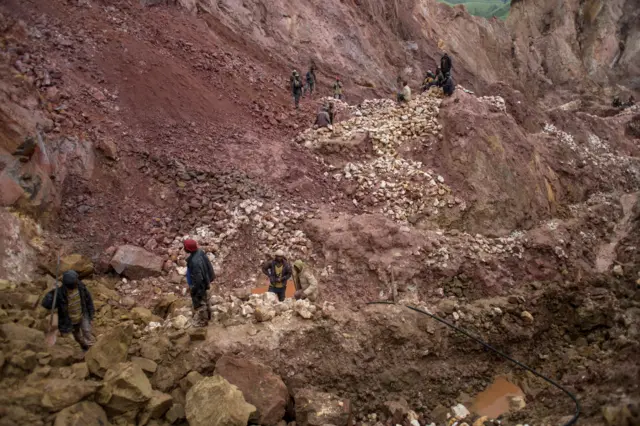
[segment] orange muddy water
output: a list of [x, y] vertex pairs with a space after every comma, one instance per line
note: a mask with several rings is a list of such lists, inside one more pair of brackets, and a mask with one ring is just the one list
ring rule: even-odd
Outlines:
[[472, 407], [472, 411], [481, 416], [486, 416], [490, 418], [496, 418], [510, 410], [510, 397], [514, 397], [519, 396], [524, 397], [524, 393], [519, 387], [502, 377], [497, 377], [492, 384], [475, 397]]

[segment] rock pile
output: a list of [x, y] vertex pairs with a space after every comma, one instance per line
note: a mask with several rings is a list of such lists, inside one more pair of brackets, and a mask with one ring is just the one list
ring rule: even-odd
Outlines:
[[572, 158], [568, 163], [572, 166], [579, 167], [591, 166], [609, 173], [610, 169], [621, 170], [625, 176], [637, 185], [640, 184], [640, 161], [636, 158], [623, 155], [611, 150], [609, 144], [593, 134], [588, 135], [586, 143], [578, 143], [572, 135], [557, 128], [555, 125], [546, 123], [543, 132], [551, 136], [562, 146], [566, 147], [578, 155], [577, 160]]
[[437, 231], [438, 236], [432, 240], [434, 246], [432, 250], [427, 251], [426, 265], [430, 266], [438, 266], [443, 268], [447, 268], [447, 263], [455, 260], [466, 259], [476, 259], [482, 261], [486, 261], [497, 258], [503, 260], [514, 257], [522, 260], [525, 249], [526, 238], [523, 232], [514, 231], [510, 236], [493, 238], [483, 236], [479, 234], [473, 235], [466, 233], [455, 233], [455, 235], [445, 235]]
[[317, 318], [320, 313], [326, 312], [332, 309], [332, 305], [326, 301], [322, 309], [307, 300], [296, 300], [289, 298], [282, 302], [279, 302], [275, 294], [267, 292], [262, 294], [253, 294], [244, 302], [231, 294], [226, 300], [218, 296], [212, 296], [210, 302], [214, 320], [218, 322], [225, 322], [232, 319], [236, 322], [265, 322], [270, 321], [279, 316], [286, 318], [290, 318], [295, 315], [299, 316], [305, 319], [312, 319]]
[[444, 184], [444, 178], [431, 171], [422, 171], [423, 163], [389, 156], [381, 156], [369, 162], [355, 163], [347, 163], [342, 171], [334, 174], [333, 178], [339, 181], [343, 179], [356, 181], [358, 186], [353, 196], [353, 203], [357, 206], [361, 204], [372, 207], [378, 207], [380, 212], [393, 219], [406, 222], [413, 215], [425, 213], [437, 216], [439, 208], [459, 206], [463, 211], [466, 207], [465, 203], [459, 198], [453, 196], [449, 187]]
[[351, 108], [352, 119], [336, 123], [331, 132], [327, 129], [308, 129], [297, 137], [296, 141], [310, 147], [318, 147], [330, 140], [339, 140], [348, 141], [366, 133], [373, 144], [373, 150], [376, 156], [373, 160], [347, 163], [339, 172], [334, 166], [328, 165], [335, 180], [355, 181], [357, 188], [347, 190], [354, 205], [376, 208], [380, 212], [393, 219], [400, 221], [406, 221], [413, 216], [422, 214], [437, 215], [442, 208], [459, 206], [461, 210], [467, 209], [464, 201], [452, 195], [450, 188], [444, 184], [444, 178], [429, 170], [424, 170], [422, 163], [397, 157], [396, 148], [407, 141], [418, 138], [423, 140], [432, 137], [442, 138], [442, 126], [438, 124], [436, 117], [438, 113], [441, 100], [434, 96], [422, 93], [406, 105], [400, 105], [388, 99], [365, 100], [362, 104]]
[[431, 96], [423, 95], [418, 95], [407, 105], [400, 105], [388, 99], [378, 99], [366, 100], [357, 107], [351, 107], [352, 118], [334, 124], [332, 133], [325, 129], [308, 129], [298, 136], [295, 141], [310, 147], [316, 147], [321, 142], [332, 139], [350, 140], [358, 134], [368, 132], [373, 144], [375, 154], [380, 155], [396, 155], [396, 148], [404, 142], [414, 138], [422, 138], [432, 135], [442, 138], [442, 126], [438, 124], [436, 118], [441, 100]]
[[506, 104], [504, 99], [500, 96], [484, 96], [477, 99], [484, 103], [486, 103], [490, 105], [492, 109], [505, 113], [506, 113]]
[[174, 239], [167, 251], [169, 258], [165, 266], [166, 271], [177, 270], [183, 276], [185, 271], [177, 268], [186, 266], [184, 260], [180, 260], [183, 241], [188, 238], [194, 238], [209, 252], [210, 258], [219, 268], [223, 260], [229, 253], [231, 249], [231, 243], [245, 233], [255, 236], [258, 242], [257, 246], [258, 250], [265, 254], [271, 254], [278, 249], [282, 249], [290, 255], [295, 257], [308, 255], [312, 247], [311, 242], [300, 227], [306, 219], [315, 217], [307, 207], [291, 204], [286, 208], [280, 206], [277, 202], [270, 204], [254, 199], [249, 199], [236, 203], [230, 203], [225, 206], [221, 218], [212, 225], [205, 225], [195, 228], [192, 234], [179, 237]]

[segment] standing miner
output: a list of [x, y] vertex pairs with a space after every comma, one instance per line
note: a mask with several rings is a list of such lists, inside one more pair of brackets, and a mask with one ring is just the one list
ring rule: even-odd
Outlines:
[[284, 301], [286, 292], [287, 281], [291, 278], [292, 274], [291, 267], [286, 258], [283, 250], [277, 250], [274, 255], [274, 259], [268, 261], [262, 265], [262, 271], [269, 279], [270, 283], [268, 292], [275, 293], [278, 297], [279, 301]]
[[58, 328], [61, 334], [72, 333], [74, 338], [85, 352], [94, 344], [95, 340], [92, 334], [91, 323], [95, 311], [92, 297], [86, 286], [79, 279], [78, 273], [72, 269], [63, 274], [62, 281], [63, 286], [57, 290], [52, 290], [46, 294], [42, 302], [42, 306], [47, 309], [58, 309]]
[[210, 283], [216, 278], [212, 264], [203, 250], [198, 248], [197, 242], [191, 238], [184, 241], [184, 251], [190, 254], [187, 260], [187, 271], [186, 276], [190, 291], [193, 307], [193, 325], [197, 327], [203, 327], [207, 325], [211, 315], [208, 300], [208, 292], [210, 288]]

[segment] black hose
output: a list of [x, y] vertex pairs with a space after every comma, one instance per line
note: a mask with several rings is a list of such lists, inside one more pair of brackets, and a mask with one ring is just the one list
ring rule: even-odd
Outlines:
[[[435, 315], [415, 307], [407, 305], [400, 305], [412, 310], [426, 315], [444, 324], [478, 343], [484, 347], [494, 352], [522, 368], [530, 372], [554, 386], [562, 391], [572, 399], [575, 404], [575, 412], [573, 416], [564, 426], [570, 426], [576, 423], [579, 417], [581, 409], [580, 404], [575, 395], [574, 395], [565, 388], [551, 379], [538, 372], [532, 368], [516, 360], [490, 345], [479, 338], [471, 334], [465, 330]], [[377, 304], [392, 305], [396, 305], [394, 302], [380, 301], [366, 303], [369, 305]]]

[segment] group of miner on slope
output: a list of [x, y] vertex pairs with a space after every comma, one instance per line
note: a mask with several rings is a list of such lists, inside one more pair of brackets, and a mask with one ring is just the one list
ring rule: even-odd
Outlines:
[[[42, 306], [48, 310], [58, 309], [58, 330], [63, 334], [71, 333], [85, 352], [95, 341], [92, 332], [91, 322], [95, 311], [91, 294], [79, 278], [77, 271], [70, 270], [63, 274], [61, 288], [49, 292], [42, 301]], [[262, 272], [270, 279], [269, 291], [277, 295], [279, 301], [284, 301], [288, 282], [292, 277], [296, 290], [294, 295], [295, 299], [307, 299], [314, 303], [318, 297], [318, 283], [310, 268], [301, 260], [297, 260], [291, 266], [282, 250], [277, 250], [272, 259], [262, 265]], [[205, 327], [212, 316], [208, 301], [210, 285], [216, 277], [212, 264], [203, 250], [198, 248], [197, 241], [188, 238], [184, 243], [184, 251], [188, 253], [186, 278], [192, 300], [193, 314], [193, 325], [197, 327]], [[423, 92], [434, 86], [441, 87], [447, 96], [451, 95], [455, 89], [452, 77], [452, 61], [446, 52], [442, 57], [436, 75], [428, 71], [422, 87]], [[305, 77], [304, 86], [298, 72], [294, 69], [291, 78], [291, 87], [297, 109], [301, 97], [314, 92], [316, 79], [315, 66], [312, 62]], [[319, 127], [327, 127], [334, 123], [334, 103], [325, 103], [317, 116], [315, 125]], [[397, 102], [409, 102], [411, 98], [411, 90], [405, 80], [402, 80], [403, 89], [397, 94]], [[333, 88], [335, 99], [342, 100], [342, 84], [337, 76]]]
[[[295, 261], [292, 267], [287, 260], [285, 254], [282, 250], [277, 250], [272, 259], [262, 265], [262, 271], [269, 279], [270, 284], [268, 291], [277, 295], [280, 302], [284, 301], [288, 280], [293, 278], [296, 291], [294, 295], [295, 299], [307, 299], [312, 302], [317, 301], [318, 291], [317, 280], [308, 266], [300, 259]], [[211, 318], [211, 310], [208, 302], [210, 285], [215, 278], [213, 266], [204, 251], [198, 247], [197, 242], [192, 239], [188, 239], [184, 241], [184, 250], [188, 253], [186, 278], [191, 296], [193, 308], [193, 325], [197, 327], [206, 326]]]
[[[58, 330], [62, 335], [71, 333], [85, 352], [95, 343], [91, 324], [95, 311], [92, 295], [73, 269], [63, 273], [61, 288], [55, 289], [46, 294], [41, 304], [48, 310], [57, 309], [58, 317]], [[183, 243], [184, 250], [188, 255], [186, 260], [187, 266], [186, 279], [192, 301], [193, 315], [193, 327], [205, 327], [211, 318], [211, 310], [209, 304], [209, 293], [212, 283], [216, 277], [212, 263], [194, 239], [186, 239]], [[269, 292], [274, 293], [280, 302], [284, 301], [288, 280], [293, 279], [296, 290], [294, 297], [298, 300], [306, 299], [313, 303], [318, 300], [318, 283], [310, 267], [301, 259], [296, 260], [293, 265], [289, 263], [283, 250], [276, 250], [272, 259], [264, 263], [261, 268], [263, 273], [270, 279]]]
[[[293, 70], [290, 79], [290, 87], [294, 101], [295, 108], [299, 110], [299, 103], [301, 98], [307, 95], [311, 96], [314, 92], [316, 81], [317, 81], [315, 71], [315, 64], [312, 63], [306, 73], [304, 81], [296, 69]], [[333, 85], [333, 97], [336, 99], [343, 100], [342, 91], [342, 83], [339, 76], [337, 76]]]
[[[433, 87], [437, 87], [441, 88], [445, 96], [451, 96], [455, 89], [455, 84], [452, 75], [452, 61], [448, 54], [446, 52], [441, 58], [440, 65], [436, 70], [435, 74], [430, 70], [427, 71], [421, 87], [422, 92], [428, 91]], [[402, 103], [408, 103], [411, 99], [411, 90], [406, 79], [398, 78], [398, 82], [400, 89], [396, 97], [397, 102]]]
[[[452, 76], [453, 65], [450, 56], [445, 52], [441, 58], [440, 64], [436, 69], [435, 75], [431, 70], [428, 70], [421, 86], [421, 89], [423, 93], [434, 87], [440, 88], [445, 96], [451, 96], [455, 90], [455, 83]], [[318, 128], [326, 127], [331, 128], [335, 119], [335, 106], [333, 102], [324, 102], [317, 113], [314, 125]], [[401, 77], [398, 77], [399, 90], [396, 95], [396, 101], [399, 103], [406, 103], [411, 101], [412, 93], [407, 81]], [[298, 106], [300, 95], [304, 96], [304, 92], [300, 89], [296, 93], [296, 87], [302, 87], [302, 83], [296, 70], [294, 70], [291, 79], [292, 88], [296, 107]], [[342, 100], [342, 84], [337, 76], [333, 88], [334, 94], [332, 98]], [[311, 93], [315, 82], [315, 69], [313, 65], [307, 75], [307, 86], [309, 81], [310, 76], [312, 76]]]
[[[193, 309], [193, 326], [198, 327], [205, 327], [211, 318], [211, 310], [209, 304], [209, 296], [210, 284], [215, 280], [215, 273], [212, 265], [205, 252], [199, 248], [197, 242], [192, 239], [188, 239], [183, 242], [185, 252], [188, 252], [186, 278], [191, 296]], [[285, 254], [282, 250], [277, 250], [272, 259], [262, 265], [262, 271], [269, 279], [270, 284], [268, 291], [277, 295], [280, 302], [284, 301], [288, 279], [293, 279], [296, 290], [294, 295], [295, 299], [307, 299], [312, 302], [317, 301], [318, 291], [317, 280], [308, 266], [300, 259], [295, 261], [292, 267], [287, 260]]]

